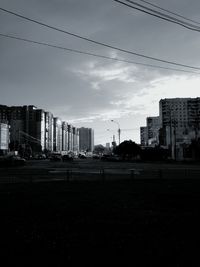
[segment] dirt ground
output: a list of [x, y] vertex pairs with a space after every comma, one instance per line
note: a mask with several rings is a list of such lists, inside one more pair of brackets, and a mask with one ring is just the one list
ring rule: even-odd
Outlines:
[[0, 237], [2, 259], [6, 259], [6, 265], [14, 265], [24, 263], [28, 266], [41, 264], [59, 266], [66, 266], [75, 264], [93, 266], [101, 265], [140, 266], [200, 266], [199, 258], [200, 238], [199, 226], [200, 222], [200, 180], [177, 179], [171, 180], [164, 179], [160, 180], [134, 180], [82, 182], [73, 182], [61, 181], [40, 183], [14, 184], [0, 184]]

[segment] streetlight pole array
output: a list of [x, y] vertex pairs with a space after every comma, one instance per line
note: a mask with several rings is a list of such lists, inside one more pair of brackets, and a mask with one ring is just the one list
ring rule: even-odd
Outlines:
[[110, 121], [113, 122], [117, 124], [118, 126], [118, 131], [119, 143], [120, 145], [120, 138], [121, 132], [120, 125], [117, 121], [113, 120]]

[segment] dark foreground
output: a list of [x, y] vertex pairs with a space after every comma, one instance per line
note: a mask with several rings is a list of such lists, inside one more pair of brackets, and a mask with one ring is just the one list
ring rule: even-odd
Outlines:
[[27, 184], [1, 184], [0, 189], [0, 224], [1, 260], [6, 259], [6, 265], [16, 265], [24, 263], [28, 266], [41, 264], [59, 266], [65, 262], [65, 266], [73, 264], [93, 266], [119, 265], [142, 266], [200, 266], [199, 252], [200, 244], [200, 180], [157, 180], [100, 181], [92, 182], [68, 182], [64, 181]]

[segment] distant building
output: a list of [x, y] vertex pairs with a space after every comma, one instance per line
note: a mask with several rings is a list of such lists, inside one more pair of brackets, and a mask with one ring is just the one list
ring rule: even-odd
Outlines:
[[159, 131], [161, 127], [161, 124], [160, 117], [158, 116], [154, 117], [147, 117], [146, 122], [147, 122], [147, 126], [148, 144], [150, 146], [154, 146], [159, 144]]
[[79, 147], [80, 151], [82, 151], [93, 152], [94, 148], [94, 130], [90, 128], [86, 128], [83, 127], [79, 128]]
[[180, 159], [183, 158], [183, 144], [190, 144], [192, 139], [196, 139], [200, 137], [200, 98], [172, 98], [170, 99], [161, 99], [159, 103], [159, 109], [162, 127], [163, 137], [163, 143], [160, 145], [164, 145], [170, 149], [172, 158]]
[[72, 144], [73, 152], [74, 152], [78, 153], [79, 151], [79, 130], [77, 128], [73, 127], [72, 128], [73, 135], [72, 138]]
[[48, 151], [53, 151], [53, 127], [54, 123], [53, 118], [53, 114], [49, 112], [45, 112], [45, 149]]
[[68, 126], [67, 122], [62, 122], [62, 151], [68, 151]]
[[[71, 125], [57, 117], [54, 117], [52, 113], [39, 109], [33, 105], [17, 106], [12, 106], [0, 105], [0, 122], [2, 123], [2, 127], [6, 128], [4, 124], [9, 124], [9, 147], [11, 151], [20, 151], [19, 155], [26, 156], [30, 156], [32, 152], [44, 152], [46, 153], [54, 151], [57, 152], [61, 152], [61, 151], [78, 153], [80, 144], [79, 137], [79, 129]], [[93, 151], [94, 145], [94, 133], [92, 129], [88, 128], [83, 128], [82, 135], [82, 146], [88, 151]], [[5, 131], [2, 130], [2, 136], [5, 135]], [[3, 136], [1, 141], [3, 146]]]
[[13, 106], [9, 107], [0, 105], [0, 118], [6, 118], [10, 127], [10, 146], [11, 150], [17, 150], [21, 147], [26, 148], [24, 147], [30, 146], [35, 151], [42, 151], [45, 147], [45, 115], [43, 110], [38, 110], [35, 106], [31, 105], [27, 106]]
[[53, 136], [53, 151], [57, 152], [61, 152], [62, 150], [62, 122], [60, 118], [56, 117], [52, 119], [54, 120], [53, 128], [54, 129]]
[[144, 127], [140, 127], [140, 142], [142, 146], [147, 146], [148, 144], [148, 130], [147, 126], [142, 126]]
[[110, 143], [106, 143], [106, 149], [110, 149]]
[[73, 136], [73, 132], [72, 134], [73, 129], [72, 131], [72, 125], [68, 124], [68, 151], [72, 151], [72, 146], [73, 140], [72, 142]]
[[2, 154], [6, 153], [9, 149], [9, 126], [7, 122], [3, 120], [1, 121], [0, 122], [0, 154]]

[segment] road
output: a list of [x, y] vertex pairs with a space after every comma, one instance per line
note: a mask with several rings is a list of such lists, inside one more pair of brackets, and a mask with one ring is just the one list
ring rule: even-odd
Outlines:
[[39, 182], [52, 180], [92, 180], [135, 179], [170, 179], [185, 178], [187, 179], [200, 177], [200, 166], [196, 165], [175, 163], [145, 163], [123, 162], [111, 162], [91, 159], [91, 158], [86, 159], [75, 159], [71, 162], [56, 162], [48, 160], [28, 160], [25, 166], [16, 168], [2, 168], [0, 175], [0, 183], [9, 182], [7, 183], [22, 182]]
[[[89, 160], [76, 160], [72, 163], [64, 163], [44, 161], [31, 161], [23, 168], [7, 170], [7, 178], [12, 170], [13, 178], [25, 174], [24, 179], [30, 183], [0, 184], [0, 209], [1, 261], [4, 256], [9, 267], [17, 262], [24, 263], [29, 266], [35, 266], [39, 262], [46, 266], [60, 266], [74, 264], [80, 266], [119, 266], [200, 266], [199, 258], [200, 222], [200, 179], [179, 180], [175, 179], [132, 179], [130, 175], [121, 174], [121, 180], [108, 181], [111, 174], [105, 176], [103, 181], [101, 173], [95, 182], [80, 181], [70, 182], [61, 181], [63, 173], [66, 169], [79, 169], [86, 171], [86, 175], [81, 174], [80, 180], [88, 176], [88, 171], [95, 171], [101, 168], [111, 168], [113, 173], [118, 172], [120, 167], [126, 171], [133, 167], [139, 169], [145, 168], [149, 175], [153, 169], [158, 173], [161, 168], [164, 174], [171, 169], [177, 175], [176, 171], [185, 171], [185, 167], [189, 167], [189, 172], [198, 171], [198, 166], [187, 166], [181, 165], [120, 163], [94, 161]], [[50, 182], [48, 171], [53, 171], [57, 182]], [[39, 182], [46, 179], [47, 183], [33, 183], [36, 176]], [[142, 174], [137, 177], [143, 178]], [[1, 178], [3, 172], [1, 168]], [[91, 180], [96, 177], [91, 176]]]

